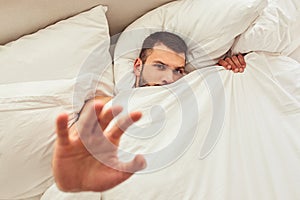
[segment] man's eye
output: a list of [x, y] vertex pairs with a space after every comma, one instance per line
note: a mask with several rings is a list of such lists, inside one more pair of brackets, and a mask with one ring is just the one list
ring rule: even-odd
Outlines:
[[156, 67], [160, 70], [165, 70], [167, 67], [165, 65], [159, 64], [155, 64], [154, 66]]
[[175, 69], [174, 72], [176, 74], [184, 74], [184, 70], [181, 68], [177, 69]]

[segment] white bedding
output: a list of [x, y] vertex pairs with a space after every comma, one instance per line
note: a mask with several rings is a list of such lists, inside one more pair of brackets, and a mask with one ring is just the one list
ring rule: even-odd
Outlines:
[[236, 43], [234, 44], [232, 49], [234, 53], [239, 53], [237, 52], [246, 53], [252, 51], [259, 51], [274, 52], [291, 57], [299, 62], [300, 62], [300, 39], [299, 35], [300, 29], [300, 0], [268, 0], [268, 4], [258, 18], [251, 24], [247, 30], [236, 39]]
[[[138, 88], [131, 90], [122, 90], [111, 103], [123, 105], [127, 110], [142, 110], [144, 115], [141, 121], [127, 131], [121, 142], [121, 148], [120, 155], [125, 159], [132, 157], [131, 153], [141, 153], [145, 155], [149, 166], [143, 171], [117, 187], [101, 194], [102, 200], [162, 199], [193, 200], [207, 199], [211, 200], [220, 199], [238, 200], [243, 199], [300, 199], [300, 136], [300, 102], [299, 25], [299, 11], [296, 6], [293, 13], [289, 12], [296, 1], [269, 0], [268, 5], [257, 19], [253, 23], [236, 41], [233, 47], [233, 52], [256, 52], [246, 55], [247, 68], [243, 74], [235, 74], [220, 67], [208, 67], [192, 72], [184, 78], [173, 84], [163, 87]], [[54, 186], [46, 192], [44, 200], [57, 199], [66, 200]], [[80, 193], [70, 195], [71, 199], [82, 200], [91, 198]]]
[[[265, 9], [249, 28], [239, 36], [233, 47], [234, 52], [256, 52], [246, 55], [247, 68], [243, 74], [235, 74], [218, 66], [206, 67], [196, 70], [177, 82], [167, 86], [140, 88], [121, 91], [110, 104], [122, 104], [126, 110], [142, 110], [144, 115], [141, 121], [127, 131], [121, 142], [120, 156], [125, 160], [132, 157], [131, 153], [144, 153], [148, 162], [148, 167], [124, 183], [111, 190], [101, 193], [60, 193], [54, 184], [42, 196], [41, 200], [69, 200], [102, 199], [106, 200], [159, 199], [189, 199], [201, 200], [228, 199], [300, 199], [300, 136], [300, 70], [299, 5], [298, 0], [268, 0], [268, 6], [273, 5], [272, 9]], [[10, 190], [4, 190], [16, 199], [28, 197], [32, 200], [40, 199], [40, 195], [52, 182], [50, 167], [50, 158], [54, 139], [53, 122], [55, 116], [64, 109], [58, 106], [56, 111], [48, 114], [48, 123], [39, 123], [52, 131], [50, 135], [38, 135], [48, 141], [44, 144], [35, 138], [34, 143], [27, 139], [28, 144], [40, 144], [47, 148], [40, 149], [34, 148], [29, 152], [40, 152], [40, 157], [23, 157], [18, 159], [14, 156], [8, 157], [30, 164], [44, 164], [45, 168], [38, 168], [39, 173], [5, 173], [1, 175], [10, 177], [2, 180]], [[234, 34], [226, 33], [230, 40], [226, 41], [226, 48], [219, 48], [215, 45], [207, 52], [219, 54], [205, 63], [211, 63], [227, 50], [233, 42], [233, 38], [248, 26], [243, 20], [243, 28]], [[3, 111], [2, 127], [13, 129], [16, 123], [24, 123], [8, 117]], [[18, 188], [12, 179], [20, 177], [19, 187], [25, 187], [27, 182], [33, 185], [25, 189], [28, 193], [16, 194]], [[249, 12], [254, 19], [262, 6], [264, 1], [248, 1], [260, 4], [253, 15]], [[286, 3], [296, 9], [292, 12], [287, 12], [281, 4]], [[20, 171], [30, 172], [24, 164], [13, 166]], [[230, 30], [231, 20], [222, 21], [221, 14], [218, 19]], [[42, 179], [40, 173], [49, 177], [49, 181]], [[18, 145], [17, 140], [13, 136], [11, 142]], [[23, 132], [38, 134], [30, 129]], [[241, 18], [232, 17], [240, 24]], [[9, 127], [5, 121], [14, 121]], [[38, 179], [42, 184], [38, 184], [32, 179]], [[231, 2], [237, 8], [242, 8], [239, 5]], [[36, 110], [25, 110], [34, 114]], [[222, 37], [226, 35], [216, 30]], [[36, 117], [32, 121], [44, 119]], [[9, 146], [7, 141], [1, 144]], [[199, 31], [203, 27], [198, 24]], [[117, 81], [116, 70], [114, 80]], [[42, 188], [35, 192], [36, 187]], [[278, 1], [280, 6], [274, 6]], [[4, 138], [0, 138], [0, 145]], [[223, 5], [218, 1], [218, 6]], [[237, 2], [247, 3], [241, 0]], [[249, 22], [253, 19], [247, 18]], [[185, 29], [188, 32], [195, 32]]]
[[[121, 143], [121, 151], [145, 154], [149, 166], [143, 171], [124, 183], [109, 191], [102, 193], [102, 199], [107, 200], [130, 199], [180, 199], [210, 199], [300, 199], [300, 193], [300, 139], [299, 135], [300, 125], [300, 64], [288, 57], [268, 55], [263, 53], [252, 53], [246, 56], [247, 68], [243, 74], [235, 74], [218, 66], [195, 71], [184, 78], [173, 84], [163, 87], [138, 88], [118, 95], [113, 103], [120, 104], [132, 110], [143, 110], [144, 116], [138, 125], [128, 130]], [[152, 108], [152, 116], [149, 114]]]
[[[130, 200], [134, 199], [165, 200], [170, 199], [174, 200], [225, 199], [235, 200], [246, 199], [300, 199], [300, 193], [300, 139], [299, 135], [300, 125], [300, 64], [294, 60], [288, 57], [262, 53], [251, 53], [246, 56], [247, 67], [244, 73], [236, 74], [217, 66], [196, 70], [177, 82], [164, 87], [155, 87], [139, 88], [121, 92], [110, 104], [121, 104], [130, 111], [135, 110], [142, 110], [144, 115], [137, 125], [129, 129], [122, 138], [120, 156], [125, 160], [131, 157], [131, 153], [141, 153], [145, 155], [148, 165], [146, 169], [120, 185], [108, 191], [102, 193], [102, 200]], [[62, 196], [53, 185], [46, 193], [43, 200], [72, 198], [77, 200], [90, 199], [90, 193], [85, 196], [81, 193]]]
[[[113, 77], [111, 63], [111, 57], [109, 53], [109, 38], [107, 22], [105, 13], [107, 9], [101, 5], [90, 10], [52, 25], [33, 34], [25, 36], [4, 46], [0, 46], [0, 199], [26, 199], [31, 200], [39, 198], [50, 185], [54, 182], [51, 169], [51, 161], [53, 150], [53, 144], [55, 140], [55, 120], [58, 114], [64, 112], [69, 114], [70, 124], [74, 122], [86, 100], [94, 97], [95, 93], [100, 95], [112, 93], [113, 87]], [[101, 74], [103, 68], [108, 69]], [[103, 75], [104, 79], [98, 80]], [[100, 65], [98, 60], [102, 61]]]

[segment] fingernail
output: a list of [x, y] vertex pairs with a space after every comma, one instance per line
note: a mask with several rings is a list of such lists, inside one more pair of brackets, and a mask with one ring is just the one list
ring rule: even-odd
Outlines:
[[231, 65], [229, 65], [228, 64], [227, 69], [231, 69]]
[[239, 70], [237, 67], [234, 71], [234, 72], [238, 72]]

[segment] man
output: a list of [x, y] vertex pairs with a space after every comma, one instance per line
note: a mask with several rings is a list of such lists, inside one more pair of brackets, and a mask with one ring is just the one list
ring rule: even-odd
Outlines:
[[[162, 85], [173, 83], [182, 77], [186, 74], [185, 70], [186, 60], [187, 47], [184, 41], [178, 36], [172, 33], [166, 32], [157, 32], [152, 34], [144, 40], [141, 52], [140, 53], [139, 58], [136, 59], [134, 63], [134, 72], [136, 79], [135, 87]], [[219, 61], [219, 65], [221, 65], [227, 69], [234, 71], [235, 73], [239, 72], [243, 72], [246, 65], [243, 56], [240, 54], [237, 56], [228, 57]]]
[[162, 85], [173, 83], [185, 75], [186, 55], [187, 47], [184, 41], [178, 36], [174, 34], [166, 32], [157, 32], [152, 34], [144, 40], [142, 48], [139, 57], [135, 60], [134, 65], [134, 72], [136, 79], [135, 87]]
[[[111, 188], [126, 180], [134, 173], [146, 167], [146, 160], [138, 154], [131, 162], [123, 163], [118, 160], [117, 149], [120, 139], [124, 131], [133, 123], [141, 118], [141, 112], [132, 112], [127, 116], [119, 119], [117, 123], [109, 129], [106, 127], [117, 114], [121, 112], [122, 108], [116, 106], [104, 111], [102, 106], [111, 98], [96, 97], [95, 100], [91, 100], [87, 102], [80, 114], [79, 120], [69, 129], [68, 126], [68, 116], [64, 114], [59, 115], [56, 123], [57, 133], [57, 137], [53, 159], [53, 172], [57, 185], [61, 190], [74, 192], [83, 191], [103, 191]], [[145, 39], [139, 56], [134, 63], [134, 73], [136, 77], [135, 87], [154, 86], [159, 86], [175, 82], [186, 74], [185, 70], [187, 46], [181, 38], [174, 34], [166, 32], [156, 32]], [[242, 55], [238, 55], [220, 60], [219, 64], [230, 70], [237, 72], [243, 72], [246, 65]], [[95, 157], [100, 157], [105, 159], [105, 164], [98, 161]], [[89, 143], [86, 149], [86, 143]]]

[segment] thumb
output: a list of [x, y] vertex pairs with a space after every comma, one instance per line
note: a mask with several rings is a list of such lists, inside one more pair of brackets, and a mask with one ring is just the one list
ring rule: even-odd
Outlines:
[[69, 138], [68, 121], [68, 115], [64, 113], [59, 115], [56, 120], [56, 127], [57, 141], [59, 145], [65, 145], [69, 144]]

